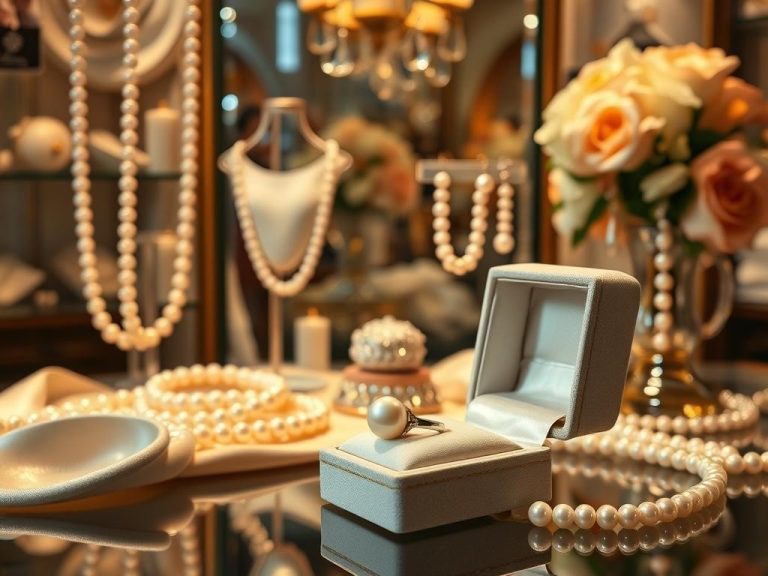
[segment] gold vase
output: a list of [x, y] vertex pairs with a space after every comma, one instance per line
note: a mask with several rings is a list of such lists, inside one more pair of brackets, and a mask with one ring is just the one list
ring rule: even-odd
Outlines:
[[[720, 409], [715, 389], [696, 375], [693, 368], [693, 358], [701, 341], [714, 337], [720, 331], [731, 314], [734, 289], [734, 282], [731, 264], [727, 257], [705, 251], [694, 252], [685, 250], [680, 235], [675, 235], [675, 245], [671, 253], [676, 262], [672, 272], [675, 281], [672, 338], [672, 347], [663, 353], [654, 349], [653, 342], [655, 309], [653, 305], [656, 249], [654, 240], [658, 232], [654, 226], [629, 227], [628, 240], [635, 275], [642, 285], [641, 302], [635, 329], [631, 362], [624, 393], [622, 409], [624, 413], [695, 417], [718, 413]], [[700, 311], [705, 307], [704, 294], [708, 292], [704, 271], [710, 267], [717, 272], [717, 297], [713, 312], [708, 320], [704, 320]]]

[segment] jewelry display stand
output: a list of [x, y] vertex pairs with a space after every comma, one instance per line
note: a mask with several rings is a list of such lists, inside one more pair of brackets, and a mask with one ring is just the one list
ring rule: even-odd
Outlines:
[[[299, 134], [310, 146], [325, 153], [328, 151], [328, 143], [313, 131], [309, 124], [306, 114], [306, 103], [304, 99], [289, 97], [267, 99], [263, 104], [261, 121], [255, 132], [243, 144], [242, 155], [269, 136], [269, 170], [280, 173], [284, 168], [283, 153], [283, 121], [288, 118], [292, 118], [297, 126]], [[276, 289], [269, 289], [268, 321], [269, 331], [269, 365], [275, 373], [282, 373], [284, 359], [283, 342], [284, 327], [283, 306], [283, 298]], [[234, 156], [238, 151], [233, 148], [220, 156], [219, 167], [234, 179], [238, 173], [233, 161]], [[282, 276], [296, 266], [285, 267], [278, 263], [269, 263], [280, 282]], [[339, 151], [343, 158], [337, 169], [339, 174], [351, 167], [352, 159], [346, 153]], [[296, 230], [292, 238], [310, 238], [311, 230]], [[314, 221], [296, 220], [299, 226], [314, 228]], [[265, 245], [273, 244], [267, 236], [263, 239]], [[265, 231], [261, 229], [256, 234], [263, 235]], [[302, 377], [302, 383], [306, 385], [306, 377]]]
[[[429, 159], [418, 161], [416, 165], [416, 180], [421, 184], [431, 184], [438, 172], [447, 172], [451, 177], [452, 182], [460, 184], [472, 184], [478, 176], [484, 172], [490, 174], [494, 179], [499, 180], [499, 168], [494, 162], [487, 165], [482, 160], [454, 159]], [[510, 176], [509, 181], [514, 186], [520, 186], [526, 184], [528, 180], [528, 171], [525, 162], [517, 160], [511, 160], [502, 168], [509, 171]]]
[[[444, 270], [456, 276], [462, 276], [475, 270], [486, 252], [486, 235], [493, 227], [489, 217], [489, 203], [492, 194], [496, 196], [495, 234], [490, 244], [498, 255], [507, 257], [514, 252], [516, 262], [532, 260], [532, 249], [530, 235], [516, 232], [515, 219], [520, 223], [532, 222], [532, 214], [524, 213], [516, 214], [515, 204], [520, 204], [526, 211], [533, 203], [525, 200], [521, 203], [515, 198], [518, 191], [527, 195], [528, 172], [526, 162], [505, 158], [492, 162], [486, 160], [440, 159], [418, 161], [416, 167], [416, 180], [421, 184], [430, 184], [434, 186], [433, 223], [435, 254]], [[452, 243], [451, 230], [451, 188], [453, 184], [473, 184], [470, 228], [463, 254], [457, 254]]]

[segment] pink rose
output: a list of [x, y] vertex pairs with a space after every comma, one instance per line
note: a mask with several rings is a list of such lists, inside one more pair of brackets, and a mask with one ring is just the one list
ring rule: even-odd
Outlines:
[[757, 231], [768, 224], [768, 173], [762, 163], [754, 156], [748, 152], [743, 142], [732, 140], [719, 143], [697, 157], [691, 164], [691, 173], [697, 189], [696, 200], [681, 221], [682, 230], [690, 240], [701, 241], [714, 250], [731, 253], [750, 246]]
[[727, 133], [734, 129], [747, 124], [768, 121], [768, 106], [760, 90], [756, 87], [734, 77], [728, 77], [722, 87], [704, 107], [699, 127], [722, 133]]

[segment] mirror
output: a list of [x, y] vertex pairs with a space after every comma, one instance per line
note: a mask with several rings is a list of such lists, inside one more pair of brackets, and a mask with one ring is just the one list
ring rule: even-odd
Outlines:
[[[434, 254], [432, 222], [432, 184], [415, 181], [416, 162], [422, 157], [485, 158], [495, 166], [499, 158], [528, 162], [534, 155], [529, 139], [536, 118], [538, 2], [530, 0], [484, 0], [463, 11], [446, 11], [452, 32], [445, 37], [417, 37], [430, 26], [430, 13], [415, 20], [364, 20], [366, 30], [351, 25], [340, 34], [339, 22], [348, 17], [340, 7], [325, 17], [305, 11], [313, 2], [227, 0], [219, 8], [222, 55], [220, 152], [254, 131], [260, 122], [266, 97], [291, 96], [305, 99], [310, 128], [324, 138], [334, 138], [353, 158], [353, 166], [340, 177], [326, 243], [310, 286], [285, 303], [285, 358], [291, 360], [291, 322], [312, 307], [332, 320], [334, 362], [345, 364], [351, 331], [368, 319], [388, 314], [410, 320], [426, 333], [431, 361], [473, 345], [485, 275], [490, 266], [513, 261], [530, 261], [534, 255], [532, 186], [526, 181], [516, 189], [514, 225], [517, 246], [511, 255], [501, 257], [492, 250], [493, 233], [488, 232], [485, 254], [476, 271], [459, 279], [443, 271]], [[226, 242], [220, 257], [225, 260], [228, 360], [251, 364], [267, 356], [268, 295], [254, 274], [230, 200], [228, 181], [221, 179], [227, 197]], [[277, 157], [273, 151], [277, 140], [267, 135], [249, 151], [249, 159], [266, 168], [278, 165], [283, 170], [312, 165], [320, 153], [298, 136], [298, 125], [290, 118], [283, 118]], [[473, 188], [471, 182], [453, 187], [451, 238], [458, 254], [462, 253], [469, 240]], [[456, 1], [438, 3], [412, 2], [411, 10], [442, 4], [464, 5]], [[407, 3], [394, 1], [372, 4], [399, 6]], [[317, 56], [310, 51], [321, 52], [327, 44], [335, 48]], [[466, 40], [466, 53], [462, 55], [462, 29]], [[401, 39], [394, 54], [392, 38]], [[275, 203], [280, 201], [280, 190], [274, 190]], [[401, 80], [388, 81], [390, 72]], [[354, 2], [356, 8], [373, 3]], [[432, 58], [426, 65], [418, 58]]]

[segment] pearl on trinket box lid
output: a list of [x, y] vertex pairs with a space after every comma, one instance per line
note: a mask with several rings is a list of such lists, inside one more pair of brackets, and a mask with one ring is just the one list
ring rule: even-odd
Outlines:
[[381, 318], [369, 321], [353, 332], [349, 352], [351, 359], [360, 367], [367, 370], [392, 371], [412, 370], [417, 369], [421, 366], [426, 355], [425, 336], [421, 331], [408, 321], [398, 320], [388, 315]]

